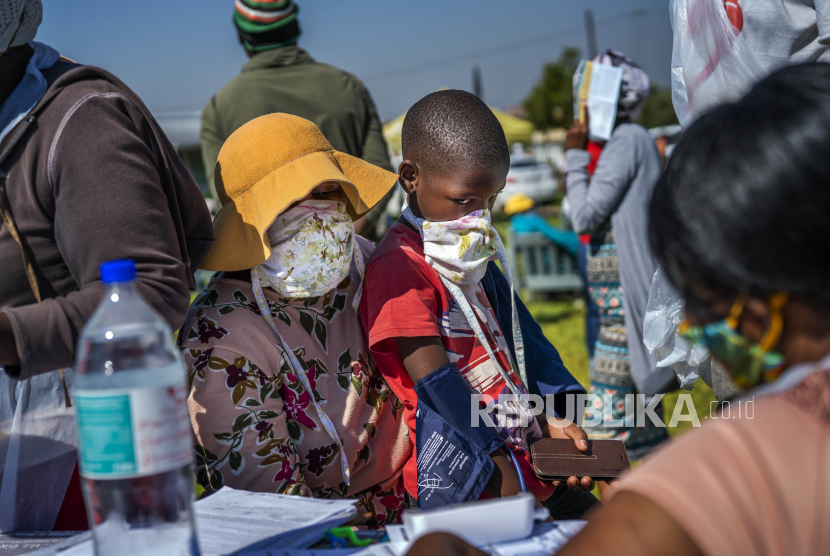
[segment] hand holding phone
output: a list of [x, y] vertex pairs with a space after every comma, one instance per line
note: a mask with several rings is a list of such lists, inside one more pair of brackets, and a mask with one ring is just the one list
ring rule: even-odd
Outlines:
[[584, 451], [578, 450], [571, 439], [543, 438], [531, 445], [531, 458], [534, 471], [537, 477], [543, 480], [566, 480], [571, 476], [583, 477], [587, 476], [596, 481], [601, 480], [606, 481], [618, 478], [631, 467], [624, 444], [618, 440], [588, 440], [588, 448]]
[[[542, 414], [537, 417], [543, 432], [543, 438], [568, 439], [572, 441], [575, 447], [579, 450], [585, 450], [588, 446], [588, 440], [587, 433], [572, 421], [549, 416]], [[575, 475], [561, 480], [567, 485], [569, 489], [574, 490], [582, 489], [588, 491], [593, 490], [595, 486], [594, 482], [589, 476], [577, 476]], [[560, 480], [553, 481], [554, 486], [558, 486]]]

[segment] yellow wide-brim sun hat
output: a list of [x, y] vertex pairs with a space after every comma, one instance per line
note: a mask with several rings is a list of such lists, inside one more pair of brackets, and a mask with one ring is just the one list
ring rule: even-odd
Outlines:
[[213, 271], [233, 271], [250, 269], [266, 261], [272, 252], [266, 232], [277, 216], [295, 202], [305, 197], [322, 182], [339, 181], [348, 199], [347, 212], [355, 220], [370, 210], [396, 183], [398, 176], [353, 156], [335, 150], [315, 124], [300, 117], [282, 113], [275, 113], [254, 119], [236, 130], [225, 142], [219, 154], [215, 169], [215, 186], [222, 206], [214, 220], [215, 241], [200, 268]]

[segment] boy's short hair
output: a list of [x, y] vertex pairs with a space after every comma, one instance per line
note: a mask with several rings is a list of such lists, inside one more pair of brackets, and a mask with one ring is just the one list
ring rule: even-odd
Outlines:
[[451, 171], [457, 168], [491, 167], [509, 163], [509, 151], [503, 128], [489, 107], [475, 95], [461, 90], [442, 90], [427, 95], [413, 105], [406, 114], [403, 124], [401, 137], [403, 158], [414, 161], [429, 171]]

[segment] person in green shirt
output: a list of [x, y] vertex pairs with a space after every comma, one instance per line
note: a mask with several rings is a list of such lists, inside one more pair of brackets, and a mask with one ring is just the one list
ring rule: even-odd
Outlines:
[[[377, 110], [368, 91], [361, 81], [353, 75], [332, 66], [318, 62], [296, 44], [301, 31], [298, 22], [298, 6], [291, 0], [235, 0], [234, 22], [241, 43], [250, 57], [242, 72], [211, 98], [202, 113], [200, 136], [203, 160], [209, 184], [214, 197], [222, 204], [228, 201], [215, 194], [214, 173], [219, 152], [225, 140], [238, 128], [259, 116], [280, 112], [296, 115], [315, 123], [336, 150], [355, 156], [389, 171], [393, 171]], [[384, 222], [377, 222], [384, 213], [388, 196], [355, 225], [357, 233], [375, 241], [385, 230]]]

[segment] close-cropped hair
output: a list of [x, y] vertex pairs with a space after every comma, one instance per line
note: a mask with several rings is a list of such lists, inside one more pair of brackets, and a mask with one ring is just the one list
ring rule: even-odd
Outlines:
[[428, 95], [417, 102], [407, 111], [402, 128], [402, 152], [404, 160], [411, 160], [431, 172], [446, 172], [461, 168], [491, 167], [509, 164], [509, 151], [502, 126], [488, 106], [475, 95], [462, 90], [442, 90]]
[[686, 296], [694, 286], [753, 294], [784, 292], [821, 301], [830, 300], [830, 99], [830, 64], [812, 63], [780, 69], [759, 83], [740, 101], [720, 106], [700, 118], [684, 132], [654, 193], [650, 208], [649, 239], [657, 258], [673, 284]]

